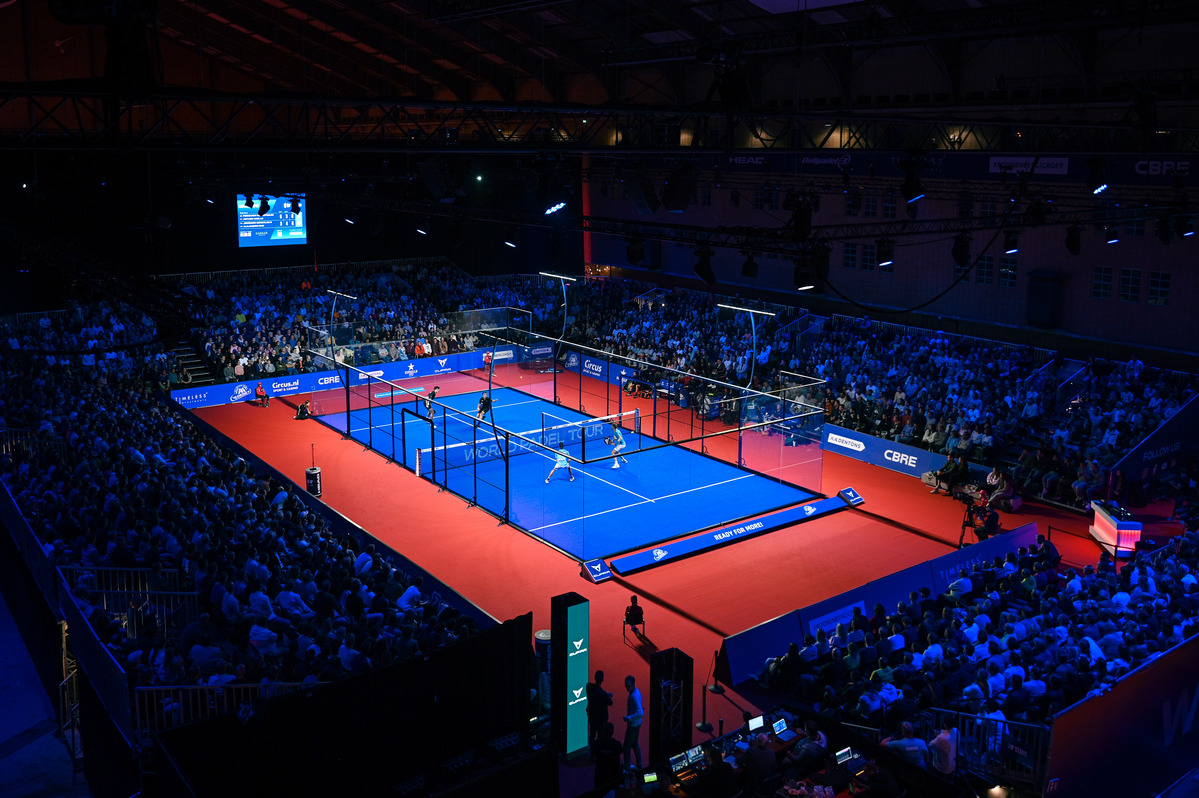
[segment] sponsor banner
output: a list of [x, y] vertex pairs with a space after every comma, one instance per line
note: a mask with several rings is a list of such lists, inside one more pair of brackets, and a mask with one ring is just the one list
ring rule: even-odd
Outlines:
[[1002, 174], [1009, 173], [1022, 174], [1033, 172], [1037, 175], [1068, 175], [1070, 158], [1064, 156], [1056, 157], [1016, 156], [991, 156], [989, 160], [989, 174]]
[[[792, 611], [726, 638], [722, 646], [719, 664], [725, 684], [736, 685], [760, 674], [767, 658], [779, 656], [786, 652], [788, 644], [793, 641], [802, 644], [803, 636], [800, 625], [800, 617], [798, 611]], [[780, 650], [778, 641], [786, 641]]]
[[919, 478], [925, 472], [936, 470], [945, 460], [945, 456], [914, 447], [875, 437], [831, 424], [824, 423], [821, 448], [826, 451], [837, 453]]
[[[1199, 679], [1194, 663], [1199, 662], [1199, 636], [1191, 636], [1179, 645], [1150, 660], [1099, 693], [1062, 711], [1052, 719], [1046, 794], [1051, 798], [1079, 796], [1161, 795], [1190, 772], [1199, 758]], [[1096, 756], [1096, 751], [1111, 750], [1112, 740], [1120, 740], [1120, 755]]]
[[573, 351], [569, 351], [565, 364], [566, 370], [575, 372], [614, 384], [623, 386], [624, 380], [637, 377], [638, 373], [635, 369], [610, 363], [606, 360]]
[[[269, 397], [274, 397], [322, 391], [342, 387], [340, 372], [330, 370], [305, 374], [282, 376], [171, 391], [171, 398], [186, 408], [207, 407], [253, 400], [257, 384], [261, 381]], [[484, 365], [484, 350], [373, 365], [354, 372], [351, 380], [356, 384], [365, 383], [369, 378], [396, 380], [426, 377], [480, 368]], [[523, 353], [508, 347], [495, 350], [495, 360], [507, 362], [518, 360]]]
[[1177, 471], [1179, 465], [1195, 446], [1196, 437], [1199, 433], [1199, 396], [1193, 398], [1131, 450], [1113, 467], [1112, 472], [1122, 471], [1127, 479], [1134, 482], [1172, 474]]
[[612, 559], [609, 564], [613, 571], [625, 575], [730, 543], [736, 540], [752, 537], [845, 508], [850, 505], [838, 495], [785, 510], [751, 521], [735, 524], [682, 539], [669, 542], [652, 549]]
[[583, 569], [588, 577], [592, 582], [597, 584], [608, 580], [612, 577], [612, 573], [603, 559], [594, 559], [584, 563]]
[[[1013, 530], [891, 574], [799, 610], [804, 634], [815, 634], [821, 627], [831, 634], [837, 623], [849, 623], [854, 607], [860, 607], [866, 615], [875, 604], [881, 604], [891, 611], [899, 601], [907, 601], [911, 592], [929, 586], [932, 596], [939, 596], [956, 579], [961, 568], [972, 569], [974, 562], [988, 563], [998, 556], [1035, 542], [1038, 525], [1031, 523]], [[776, 645], [781, 642], [785, 652], [786, 642], [776, 641]]]

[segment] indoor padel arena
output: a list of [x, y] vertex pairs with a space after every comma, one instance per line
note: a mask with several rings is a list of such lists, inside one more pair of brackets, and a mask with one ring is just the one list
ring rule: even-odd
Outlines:
[[139, 2], [0, 0], [0, 751], [0, 797], [203, 798], [358, 795], [409, 798], [1195, 798], [1199, 795], [1199, 241], [1199, 58], [1193, 2], [965, 0], [534, 0]]

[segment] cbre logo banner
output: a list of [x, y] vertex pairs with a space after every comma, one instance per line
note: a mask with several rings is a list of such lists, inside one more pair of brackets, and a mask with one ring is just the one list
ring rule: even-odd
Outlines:
[[919, 478], [923, 473], [934, 470], [944, 461], [945, 457], [925, 450], [865, 434], [826, 423], [823, 427], [822, 448], [827, 451], [843, 455]]

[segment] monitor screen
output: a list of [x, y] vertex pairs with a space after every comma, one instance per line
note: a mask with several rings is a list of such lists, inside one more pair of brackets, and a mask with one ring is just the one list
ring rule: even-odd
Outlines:
[[748, 722], [748, 730], [751, 732], [757, 732], [764, 728], [765, 719], [764, 716], [758, 716], [750, 719]]
[[287, 195], [257, 194], [236, 194], [238, 248], [307, 244], [307, 216], [308, 208], [305, 196], [301, 192]]
[[840, 750], [836, 754], [836, 763], [839, 765], [843, 765], [852, 758], [852, 748], [845, 748]]
[[643, 784], [656, 784], [658, 781], [658, 773], [651, 771], [643, 774]]
[[687, 768], [688, 764], [687, 759], [687, 753], [685, 752], [670, 758], [669, 762], [673, 773], [678, 773]]
[[693, 765], [700, 763], [704, 758], [702, 746], [696, 746], [688, 750], [687, 757], [688, 764]]
[[784, 718], [780, 718], [774, 722], [772, 729], [776, 735], [782, 734], [787, 728], [787, 720]]

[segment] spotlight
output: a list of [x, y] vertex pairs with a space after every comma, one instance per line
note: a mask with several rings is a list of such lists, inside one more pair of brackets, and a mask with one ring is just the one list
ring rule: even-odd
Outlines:
[[1007, 230], [1004, 234], [1004, 246], [1005, 254], [1016, 254], [1019, 250], [1019, 246], [1018, 242], [1019, 236], [1019, 232], [1015, 230]]
[[423, 235], [428, 235], [428, 234], [427, 230], [422, 227], [418, 226], [416, 229], [416, 233]]
[[206, 201], [209, 204], [214, 204], [214, 200], [210, 199], [212, 198], [207, 198]]
[[1194, 235], [1194, 215], [1181, 215], [1176, 217], [1175, 224], [1176, 235], [1181, 238], [1184, 237], [1190, 237]]
[[543, 215], [550, 215], [559, 211], [564, 208], [565, 208], [566, 204], [565, 202], [558, 202], [548, 207], [545, 211]]
[[1065, 245], [1070, 255], [1079, 256], [1081, 249], [1081, 234], [1082, 228], [1077, 225], [1071, 225], [1067, 230], [1065, 238]]
[[356, 219], [353, 215], [349, 217], [345, 217], [344, 221], [351, 225], [356, 225]]
[[254, 208], [253, 202], [252, 195], [246, 195], [243, 205], [247, 208]]
[[951, 252], [955, 265], [962, 269], [968, 268], [971, 261], [970, 244], [972, 240], [971, 236], [967, 233], [963, 232], [955, 236]]
[[258, 216], [263, 216], [271, 210], [271, 206], [265, 195], [260, 195], [259, 200], [259, 205]]
[[894, 264], [894, 241], [887, 238], [879, 238], [876, 243], [878, 262], [878, 266], [888, 266]]
[[694, 252], [697, 258], [697, 260], [693, 268], [695, 274], [706, 284], [710, 286], [715, 286], [716, 280], [714, 272], [711, 265], [711, 259], [713, 252], [709, 244], [706, 241], [701, 243]]
[[1087, 181], [1087, 188], [1095, 195], [1100, 194], [1108, 188], [1108, 184], [1106, 180], [1104, 166], [1102, 159], [1097, 156], [1088, 161], [1089, 171]]
[[512, 248], [517, 248], [518, 232], [518, 228], [514, 227], [510, 227], [506, 232], [503, 242], [505, 246]]
[[756, 278], [759, 272], [759, 266], [756, 262], [753, 252], [742, 252], [746, 257], [743, 263], [741, 273], [743, 277]]
[[1106, 243], [1111, 244], [1118, 243], [1120, 239], [1119, 230], [1119, 225], [1113, 224], [1103, 224], [1103, 231]]

